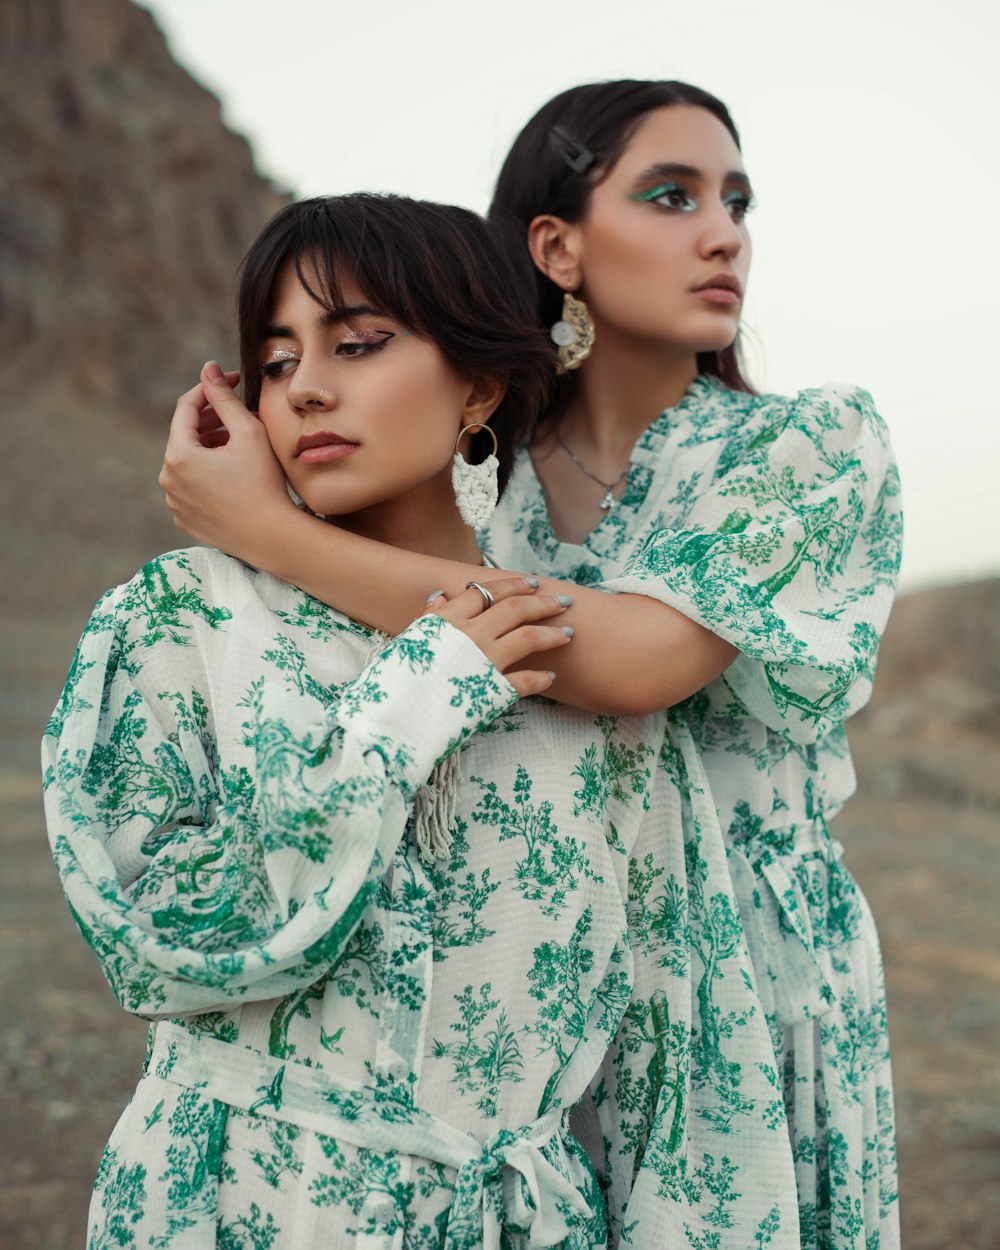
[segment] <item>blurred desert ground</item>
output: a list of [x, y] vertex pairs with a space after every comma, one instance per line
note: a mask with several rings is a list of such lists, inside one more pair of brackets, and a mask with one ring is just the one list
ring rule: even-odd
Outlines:
[[[0, 332], [0, 419], [3, 435], [0, 793], [3, 869], [0, 891], [3, 1119], [0, 1128], [0, 1249], [69, 1250], [83, 1245], [87, 1199], [101, 1148], [137, 1077], [144, 1050], [144, 1027], [120, 1012], [66, 910], [49, 857], [39, 798], [38, 741], [93, 601], [154, 553], [180, 545], [155, 487], [167, 418], [195, 363], [210, 355], [232, 361], [232, 331], [225, 317], [234, 265], [281, 197], [255, 174], [247, 144], [223, 129], [216, 101], [174, 64], [150, 17], [124, 0], [9, 0], [0, 12]], [[897, 1088], [905, 1250], [996, 1250], [1000, 1243], [1000, 930], [995, 902], [1000, 880], [1000, 584], [998, 580], [921, 592], [901, 600], [889, 628], [873, 705], [851, 725], [860, 790], [835, 828], [880, 923], [886, 962]]]

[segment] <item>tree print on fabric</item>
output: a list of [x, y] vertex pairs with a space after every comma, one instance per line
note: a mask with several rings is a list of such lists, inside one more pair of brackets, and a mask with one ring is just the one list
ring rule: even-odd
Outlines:
[[582, 841], [570, 836], [562, 836], [552, 818], [552, 803], [546, 800], [536, 804], [532, 802], [532, 782], [528, 769], [519, 765], [513, 787], [513, 802], [509, 802], [501, 796], [497, 782], [477, 777], [470, 779], [482, 789], [482, 796], [472, 814], [473, 820], [485, 826], [499, 829], [499, 841], [519, 839], [525, 843], [525, 855], [517, 862], [515, 884], [526, 900], [539, 902], [542, 914], [556, 917], [566, 908], [569, 894], [578, 889], [580, 880], [600, 880], [592, 869]]
[[446, 868], [431, 866], [435, 894], [434, 923], [434, 960], [439, 961], [446, 959], [450, 950], [478, 945], [495, 936], [496, 931], [485, 924], [483, 913], [490, 900], [501, 888], [502, 882], [494, 877], [492, 868], [488, 866], [476, 873], [467, 869], [471, 851], [466, 822], [459, 819], [453, 827], [450, 860]]
[[172, 1141], [165, 1151], [166, 1167], [157, 1179], [165, 1188], [168, 1208], [166, 1226], [162, 1234], [149, 1239], [152, 1250], [164, 1250], [174, 1240], [211, 1215], [214, 1207], [216, 1182], [222, 1163], [222, 1142], [226, 1118], [225, 1107], [201, 1097], [195, 1090], [184, 1090], [167, 1122]]
[[629, 918], [635, 944], [674, 976], [684, 977], [690, 973], [690, 940], [687, 899], [684, 887], [672, 874], [664, 878], [665, 867], [655, 865], [652, 853], [647, 853], [641, 864], [634, 859], [629, 860]]
[[615, 1078], [616, 1104], [620, 1114], [618, 1152], [633, 1157], [632, 1180], [642, 1166], [654, 1126], [659, 1120], [663, 1161], [656, 1169], [659, 1175], [676, 1187], [678, 1179], [672, 1172], [686, 1131], [688, 1100], [690, 1030], [684, 1022], [670, 1020], [670, 1002], [665, 994], [657, 991], [650, 1000], [634, 999], [627, 1010], [617, 1037], [612, 1062]]
[[285, 1122], [261, 1118], [252, 1122], [258, 1144], [249, 1151], [249, 1156], [264, 1182], [273, 1189], [280, 1189], [283, 1184], [302, 1174], [305, 1165], [298, 1154], [297, 1145], [301, 1137], [301, 1131], [296, 1125]]
[[262, 653], [262, 659], [270, 663], [290, 686], [299, 694], [312, 696], [321, 706], [328, 701], [328, 692], [310, 673], [305, 655], [291, 639], [283, 634], [277, 634], [274, 638], [274, 645]]
[[[573, 814], [603, 815], [612, 799], [624, 805], [636, 798], [647, 806], [648, 798], [646, 793], [651, 775], [648, 759], [655, 750], [643, 743], [632, 745], [624, 742], [616, 735], [617, 718], [602, 715], [597, 717], [597, 725], [601, 732], [601, 742], [589, 744], [574, 770], [580, 781], [580, 787], [575, 793], [576, 804]], [[618, 852], [623, 850], [613, 821], [609, 821], [610, 843]]]
[[[123, 649], [123, 659], [128, 663], [137, 647], [149, 649], [166, 640], [181, 647], [191, 645], [193, 620], [202, 621], [215, 630], [233, 618], [228, 608], [207, 603], [202, 590], [203, 580], [194, 572], [191, 559], [186, 553], [179, 552], [150, 562], [130, 584], [122, 605], [124, 610], [133, 614], [140, 626], [133, 641]], [[178, 573], [188, 575], [189, 580], [176, 577]]]
[[611, 1035], [628, 1003], [628, 977], [613, 966], [622, 960], [620, 950], [613, 953], [611, 966], [600, 984], [590, 989], [595, 956], [587, 942], [594, 922], [589, 906], [578, 919], [567, 942], [546, 941], [534, 950], [534, 965], [528, 974], [530, 996], [542, 1003], [536, 1022], [526, 1029], [536, 1037], [539, 1056], [550, 1054], [555, 1069], [547, 1084], [541, 1109], [548, 1110], [560, 1077], [591, 1028]]
[[507, 1022], [506, 1013], [499, 1009], [499, 1002], [490, 997], [492, 986], [488, 981], [476, 993], [472, 985], [468, 985], [456, 999], [460, 1018], [452, 1026], [452, 1030], [461, 1035], [460, 1040], [444, 1042], [438, 1039], [434, 1043], [434, 1054], [438, 1057], [448, 1056], [454, 1067], [455, 1085], [463, 1093], [478, 1094], [477, 1106], [489, 1117], [496, 1116], [498, 1099], [505, 1085], [522, 1082], [524, 1065], [516, 1035]]
[[218, 1227], [217, 1244], [218, 1250], [273, 1250], [280, 1230], [273, 1216], [270, 1212], [265, 1217], [256, 1203], [251, 1202], [249, 1213]]
[[127, 1247], [132, 1250], [136, 1245], [134, 1226], [142, 1220], [147, 1199], [146, 1183], [146, 1167], [140, 1163], [129, 1165], [119, 1163], [119, 1152], [109, 1147], [102, 1156], [95, 1183], [95, 1204], [99, 1204], [105, 1214], [106, 1221], [101, 1231], [92, 1231], [87, 1250], [108, 1250], [112, 1247]]
[[[568, 1132], [562, 1112], [580, 1100], [629, 1004], [633, 983], [623, 864], [642, 827], [661, 716], [620, 723], [533, 700], [512, 707], [512, 690], [467, 638], [439, 618], [422, 618], [396, 640], [383, 639], [217, 552], [197, 551], [167, 558], [103, 599], [85, 636], [46, 738], [45, 775], [54, 854], [75, 916], [124, 1006], [155, 1021], [149, 1063], [102, 1166], [89, 1220], [93, 1244], [208, 1250], [298, 1250], [300, 1216], [308, 1211], [318, 1240], [389, 1250], [398, 1236], [407, 1250], [478, 1250], [494, 1230], [510, 1250], [526, 1247], [530, 1223], [555, 1230], [567, 1250], [593, 1250], [605, 1242], [605, 1223], [589, 1162]], [[439, 759], [462, 751], [459, 786], [449, 861], [424, 863], [415, 844], [412, 800]], [[171, 623], [152, 646], [143, 646], [154, 591]], [[545, 794], [536, 793], [535, 760], [549, 760]], [[574, 769], [589, 759], [593, 788]]]

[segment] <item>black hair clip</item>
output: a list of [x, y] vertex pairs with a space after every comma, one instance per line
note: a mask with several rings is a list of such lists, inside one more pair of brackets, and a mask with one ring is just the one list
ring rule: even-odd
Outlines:
[[576, 174], [585, 174], [596, 161], [595, 155], [584, 145], [559, 126], [552, 126], [549, 131], [549, 144], [553, 149]]

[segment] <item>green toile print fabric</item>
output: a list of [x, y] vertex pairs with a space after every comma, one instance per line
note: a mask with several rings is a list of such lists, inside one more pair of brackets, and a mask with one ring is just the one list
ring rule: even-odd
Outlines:
[[[738, 395], [702, 378], [639, 439], [624, 498], [580, 547], [556, 542], [529, 459], [519, 464], [488, 541], [498, 563], [664, 600], [734, 643], [741, 655], [717, 681], [669, 713], [630, 720], [588, 715], [539, 699], [522, 701], [463, 634], [429, 616], [389, 643], [296, 590], [213, 551], [180, 552], [155, 561], [97, 605], [43, 744], [46, 802], [54, 852], [71, 908], [124, 1008], [153, 1020], [147, 1069], [102, 1158], [90, 1215], [89, 1246], [286, 1250], [305, 1245], [414, 1250], [544, 1246], [891, 1250], [898, 1245], [891, 1096], [881, 969], [872, 919], [826, 827], [854, 786], [842, 721], [864, 701], [899, 562], [897, 479], [883, 429], [865, 393], [827, 389], [787, 399]], [[449, 858], [428, 863], [416, 851], [413, 808], [458, 757], [461, 767]]]
[[834, 387], [805, 391], [794, 398], [736, 393], [704, 375], [645, 431], [636, 445], [623, 497], [579, 546], [556, 540], [530, 459], [522, 456], [484, 545], [500, 566], [541, 572], [615, 592], [656, 597], [731, 642], [740, 654], [718, 680], [670, 711], [655, 750], [650, 822], [661, 822], [658, 835], [645, 832], [628, 853], [629, 938], [635, 967], [632, 998], [586, 1103], [574, 1114], [574, 1127], [594, 1161], [606, 1201], [611, 1243], [648, 1250], [894, 1250], [899, 1244], [893, 1113], [882, 968], [873, 920], [827, 825], [855, 788], [843, 721], [866, 701], [899, 567], [901, 536], [898, 478], [884, 427], [865, 391]]
[[[89, 1218], [89, 1248], [296, 1250], [309, 1246], [404, 1250], [605, 1246], [605, 1208], [592, 1165], [568, 1126], [568, 1115], [594, 1079], [634, 997], [629, 856], [664, 874], [680, 871], [662, 835], [679, 803], [674, 780], [655, 763], [666, 714], [623, 721], [574, 711], [541, 699], [517, 702], [513, 689], [463, 633], [428, 615], [390, 642], [271, 577], [212, 550], [191, 550], [162, 557], [101, 599], [84, 634], [42, 746], [47, 813], [55, 858], [71, 909], [123, 1007], [152, 1021], [147, 1066], [101, 1160]], [[416, 850], [414, 807], [456, 755], [461, 763], [448, 859], [426, 860]]]

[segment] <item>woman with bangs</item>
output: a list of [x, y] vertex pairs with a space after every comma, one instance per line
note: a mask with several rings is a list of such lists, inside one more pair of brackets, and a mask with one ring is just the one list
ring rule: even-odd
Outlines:
[[[576, 642], [561, 656], [550, 700], [619, 716], [671, 709], [657, 754], [659, 775], [676, 787], [678, 807], [648, 858], [631, 855], [630, 938], [636, 965], [635, 993], [585, 1114], [575, 1119], [605, 1187], [613, 1240], [636, 1246], [850, 1250], [898, 1246], [893, 1110], [881, 962], [871, 915], [828, 829], [855, 786], [843, 722], [866, 701], [898, 573], [901, 525], [896, 471], [885, 428], [866, 392], [849, 386], [806, 390], [791, 398], [753, 392], [739, 365], [738, 334], [750, 263], [750, 186], [734, 121], [716, 97], [682, 82], [622, 81], [576, 87], [550, 100], [524, 128], [504, 164], [490, 211], [533, 293], [537, 321], [558, 346], [561, 374], [553, 402], [522, 450], [503, 502], [480, 539], [498, 566], [538, 574], [547, 593], [572, 593]], [[233, 434], [222, 454], [201, 447], [191, 405], [179, 406], [161, 480], [179, 526], [393, 632], [406, 626], [431, 585], [455, 592], [474, 574], [469, 565], [415, 557], [321, 527], [289, 506], [268, 446], [219, 375], [205, 389]], [[252, 497], [258, 512], [249, 526], [233, 522]], [[682, 846], [681, 867], [664, 860]]]
[[[384, 550], [471, 568], [468, 585], [425, 595], [426, 607], [391, 639], [365, 614], [348, 616], [220, 550], [194, 549], [163, 555], [99, 601], [43, 741], [46, 805], [54, 854], [72, 911], [124, 1009], [152, 1021], [146, 1070], [101, 1159], [90, 1213], [88, 1246], [453, 1250], [606, 1246], [605, 1210], [591, 1165], [567, 1119], [596, 1075], [632, 997], [634, 968], [628, 930], [628, 863], [651, 809], [665, 822], [674, 791], [650, 766], [662, 729], [656, 714], [620, 722], [529, 697], [551, 689], [554, 657], [572, 650], [566, 597], [541, 592], [537, 579], [486, 571], [471, 524], [484, 521], [550, 388], [552, 356], [495, 230], [471, 212], [445, 206], [363, 195], [309, 201], [282, 209], [250, 251], [241, 274], [239, 304], [245, 398], [258, 415], [225, 414], [233, 442], [252, 424], [311, 522]], [[183, 404], [213, 455], [227, 452], [225, 428], [207, 407], [212, 374]], [[366, 573], [373, 586], [387, 574], [376, 559]], [[240, 523], [256, 524], [252, 498]]]

